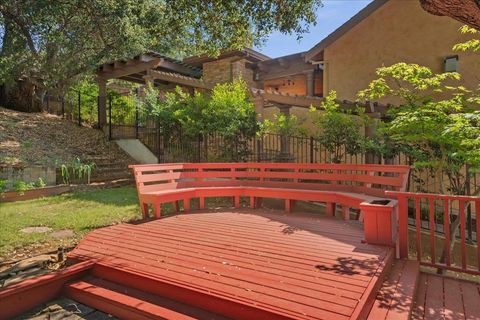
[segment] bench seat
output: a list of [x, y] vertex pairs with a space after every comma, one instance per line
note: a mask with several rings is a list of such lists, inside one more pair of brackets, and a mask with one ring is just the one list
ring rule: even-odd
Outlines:
[[410, 167], [395, 165], [371, 165], [288, 163], [174, 163], [170, 164], [130, 165], [134, 173], [141, 208], [144, 218], [148, 217], [150, 204], [156, 219], [161, 217], [161, 204], [172, 202], [178, 212], [182, 200], [184, 212], [190, 211], [190, 200], [198, 197], [201, 210], [205, 207], [205, 197], [233, 197], [233, 207], [240, 207], [240, 197], [249, 197], [252, 209], [259, 206], [263, 198], [283, 199], [285, 203], [285, 211], [290, 212], [297, 201], [325, 202], [327, 216], [335, 216], [337, 205], [341, 206], [343, 219], [350, 219], [350, 208], [360, 209], [359, 220], [364, 221], [365, 241], [374, 244], [393, 245], [396, 234], [396, 200], [385, 195], [385, 190], [406, 191]]
[[[224, 186], [220, 187], [196, 187], [168, 190], [163, 190], [146, 192], [141, 195], [141, 199], [142, 207], [150, 204], [154, 206], [154, 212], [156, 217], [160, 217], [160, 204], [164, 203], [175, 202], [180, 200], [184, 200], [184, 211], [190, 210], [190, 199], [195, 198], [200, 198], [200, 208], [204, 209], [204, 198], [211, 197], [234, 197], [234, 207], [239, 207], [240, 201], [239, 197], [250, 197], [250, 204], [252, 208], [256, 206], [256, 199], [267, 198], [271, 198], [284, 199], [286, 211], [290, 212], [293, 208], [294, 201], [298, 200], [305, 201], [324, 202], [328, 206], [339, 204], [342, 208], [342, 213], [344, 218], [348, 220], [350, 208], [359, 209], [362, 203], [376, 201], [389, 201], [393, 206], [397, 200], [388, 199], [364, 194], [336, 191], [298, 189], [274, 187], [230, 186], [232, 187]], [[148, 208], [144, 207], [144, 216], [148, 213]], [[335, 212], [326, 212], [331, 216]], [[177, 209], [178, 211], [178, 204], [176, 204]]]

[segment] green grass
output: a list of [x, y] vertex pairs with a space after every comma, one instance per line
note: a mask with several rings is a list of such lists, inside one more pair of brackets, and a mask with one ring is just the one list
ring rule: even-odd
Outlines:
[[[47, 249], [53, 249], [61, 245], [71, 245], [77, 242], [83, 235], [96, 228], [141, 218], [136, 191], [134, 187], [119, 188], [78, 192], [34, 200], [0, 204], [0, 257], [12, 256], [19, 251], [40, 247]], [[46, 226], [55, 230], [71, 229], [75, 232], [75, 237], [64, 239], [56, 239], [50, 236], [50, 233], [40, 233], [27, 234], [20, 232], [21, 229], [33, 226]]]

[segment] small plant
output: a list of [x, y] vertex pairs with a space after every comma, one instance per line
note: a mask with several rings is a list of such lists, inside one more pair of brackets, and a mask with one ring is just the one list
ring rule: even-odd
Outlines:
[[0, 194], [4, 193], [7, 189], [7, 186], [8, 180], [4, 179], [0, 179]]
[[35, 183], [34, 181], [34, 186], [38, 188], [42, 188], [46, 187], [46, 183], [44, 181], [40, 176]]
[[67, 185], [70, 184], [70, 176], [68, 166], [64, 164], [62, 164], [60, 168], [61, 168], [61, 174], [63, 182], [63, 183]]
[[76, 158], [70, 167], [66, 164], [62, 164], [60, 168], [61, 170], [62, 179], [64, 184], [70, 184], [70, 177], [73, 176], [74, 178], [81, 179], [85, 177], [87, 178], [87, 183], [90, 184], [91, 176], [96, 166], [95, 163], [86, 164], [81, 162], [80, 158]]
[[24, 192], [28, 190], [36, 188], [34, 183], [28, 183], [24, 181], [20, 180], [17, 181], [15, 181], [13, 185], [14, 190], [18, 192], [20, 195], [24, 195]]

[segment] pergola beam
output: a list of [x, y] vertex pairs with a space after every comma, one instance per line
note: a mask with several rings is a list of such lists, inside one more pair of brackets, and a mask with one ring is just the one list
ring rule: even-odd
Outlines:
[[201, 80], [194, 78], [183, 76], [177, 74], [153, 70], [149, 70], [147, 74], [153, 78], [153, 79], [157, 79], [169, 82], [176, 83], [180, 85], [184, 85], [190, 87], [207, 89], [209, 90], [213, 88], [213, 85], [206, 83]]

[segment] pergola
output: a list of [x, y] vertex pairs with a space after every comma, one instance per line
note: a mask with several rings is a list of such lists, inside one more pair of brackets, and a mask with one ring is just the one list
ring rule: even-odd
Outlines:
[[166, 88], [179, 85], [194, 89], [196, 88], [207, 89], [212, 88], [212, 85], [204, 82], [200, 79], [202, 73], [201, 69], [155, 52], [147, 52], [128, 59], [121, 59], [101, 65], [97, 71], [97, 80], [99, 87], [99, 99], [98, 104], [99, 108], [98, 117], [98, 122], [100, 127], [106, 124], [107, 120], [106, 105], [106, 85], [108, 80], [113, 79], [119, 79], [131, 82], [145, 85], [150, 83], [155, 86], [162, 86]]

